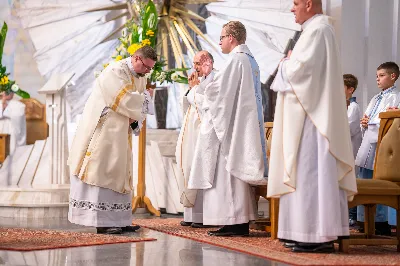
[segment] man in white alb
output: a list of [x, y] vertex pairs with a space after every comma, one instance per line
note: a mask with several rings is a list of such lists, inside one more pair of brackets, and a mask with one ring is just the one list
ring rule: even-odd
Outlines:
[[343, 85], [340, 57], [333, 28], [329, 17], [322, 14], [322, 4], [320, 0], [294, 0], [292, 11], [295, 15], [297, 23], [302, 25], [302, 34], [293, 51], [280, 64], [276, 78], [271, 88], [278, 92], [275, 114], [268, 182], [268, 197], [280, 197], [278, 232], [278, 238], [283, 239], [286, 247], [291, 247], [293, 252], [334, 252], [333, 241], [340, 236], [349, 236], [348, 201], [357, 192], [352, 148], [346, 108], [346, 101]]
[[223, 53], [230, 55], [224, 67], [215, 74], [214, 79], [205, 89], [205, 94], [203, 106], [203, 118], [196, 146], [196, 150], [188, 187], [192, 189], [203, 189], [203, 225], [222, 225], [223, 227], [215, 231], [210, 231], [208, 235], [219, 236], [241, 236], [249, 234], [249, 222], [256, 219], [256, 204], [254, 195], [250, 184], [266, 184], [265, 171], [267, 167], [266, 163], [265, 140], [261, 92], [260, 71], [258, 65], [249, 49], [245, 44], [246, 38], [246, 29], [240, 21], [231, 21], [223, 26], [220, 38], [220, 46]]
[[213, 80], [214, 72], [212, 68], [207, 67], [203, 73], [203, 65], [206, 61], [211, 60], [213, 66], [213, 57], [208, 51], [199, 51], [193, 59], [194, 71], [189, 78], [189, 89], [183, 98], [183, 108], [185, 115], [184, 120], [177, 143], [176, 156], [178, 166], [182, 172], [182, 179], [180, 183], [181, 197], [181, 202], [184, 206], [184, 220], [179, 223], [183, 226], [191, 226], [197, 228], [209, 227], [203, 225], [203, 191], [187, 189], [187, 186], [195, 150], [197, 140], [202, 119], [202, 109], [205, 87]]

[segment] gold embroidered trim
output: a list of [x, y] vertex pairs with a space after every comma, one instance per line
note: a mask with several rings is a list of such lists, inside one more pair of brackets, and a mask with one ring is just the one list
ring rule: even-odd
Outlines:
[[[120, 103], [122, 99], [125, 95], [127, 93], [130, 91], [129, 86], [126, 86], [122, 89], [121, 89], [116, 98], [114, 103], [111, 108], [114, 112], [115, 112], [120, 104]], [[132, 81], [133, 83], [133, 80]]]

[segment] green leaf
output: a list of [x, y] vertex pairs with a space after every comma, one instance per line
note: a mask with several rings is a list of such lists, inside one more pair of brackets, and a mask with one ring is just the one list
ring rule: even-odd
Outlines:
[[[158, 15], [157, 10], [153, 2], [153, 1], [150, 0], [147, 4], [144, 9], [144, 14], [142, 17], [142, 29], [143, 27], [142, 36], [142, 40], [146, 39], [150, 39], [151, 43], [151, 46], [154, 48], [157, 34], [158, 19]], [[146, 31], [151, 30], [155, 33], [153, 37], [146, 36]]]
[[6, 23], [4, 22], [3, 26], [0, 32], [0, 65], [2, 61], [3, 50], [5, 42], [6, 36], [8, 29], [8, 27]]
[[21, 98], [26, 99], [30, 98], [30, 94], [20, 89], [16, 92], [14, 93], [16, 94], [21, 97]]

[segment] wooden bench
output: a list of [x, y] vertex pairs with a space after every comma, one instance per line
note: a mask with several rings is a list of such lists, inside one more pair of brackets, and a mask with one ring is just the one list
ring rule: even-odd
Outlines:
[[[278, 227], [279, 203], [279, 198], [267, 198], [267, 186], [257, 186], [255, 194], [256, 196], [256, 201], [259, 201], [260, 197], [265, 198], [269, 203], [269, 217], [256, 220], [254, 224], [251, 225], [251, 228], [265, 231], [270, 232], [272, 239], [277, 239]], [[267, 157], [269, 160], [272, 137], [273, 122], [266, 122], [264, 123], [266, 138]]]
[[[397, 245], [397, 251], [400, 252], [400, 158], [400, 111], [396, 111], [384, 112], [379, 115], [381, 119], [377, 146], [375, 158], [374, 174], [372, 179], [357, 179], [358, 194], [355, 196], [353, 201], [348, 203], [350, 208], [360, 205], [364, 205], [365, 209], [364, 235], [351, 235], [349, 239], [342, 239], [338, 241], [340, 250], [347, 253], [350, 245]], [[375, 236], [375, 213], [377, 204], [389, 206], [396, 209], [397, 218], [396, 237]]]

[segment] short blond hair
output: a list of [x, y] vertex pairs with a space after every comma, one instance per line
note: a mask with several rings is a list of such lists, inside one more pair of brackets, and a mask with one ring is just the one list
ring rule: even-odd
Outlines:
[[239, 21], [231, 21], [222, 26], [225, 30], [227, 35], [232, 35], [238, 42], [242, 44], [245, 43], [246, 39], [246, 29], [244, 25]]

